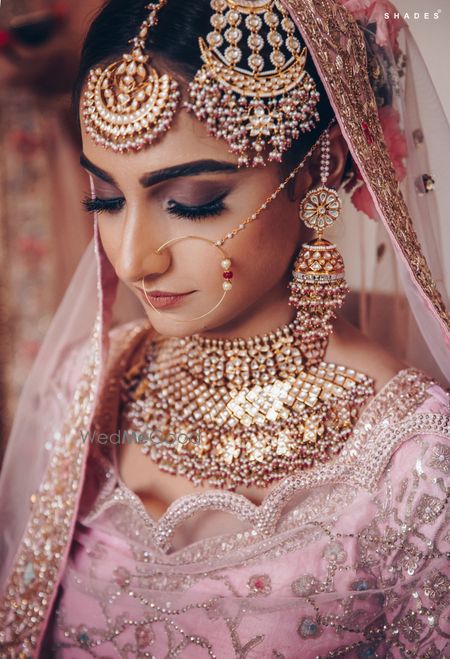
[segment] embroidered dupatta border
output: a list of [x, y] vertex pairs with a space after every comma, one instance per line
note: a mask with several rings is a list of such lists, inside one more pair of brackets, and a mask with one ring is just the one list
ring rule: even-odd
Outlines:
[[450, 318], [423, 253], [386, 147], [375, 98], [367, 72], [367, 57], [363, 34], [353, 16], [336, 0], [283, 0], [298, 24], [305, 42], [319, 72], [351, 152], [363, 176], [374, 193], [388, 231], [397, 243], [412, 275], [423, 294], [430, 301], [433, 310], [440, 320], [441, 326], [450, 330]]
[[[99, 336], [100, 332], [100, 318], [98, 317], [92, 333], [85, 366], [75, 391], [74, 396], [61, 430], [55, 436], [55, 448], [39, 490], [31, 498], [29, 519], [5, 589], [5, 595], [0, 604], [0, 656], [25, 659], [34, 656], [40, 645], [49, 610], [52, 605], [60, 578], [64, 559], [70, 545], [74, 519], [78, 509], [83, 482], [83, 472], [90, 445], [90, 441], [82, 441], [80, 433], [94, 429], [98, 421], [96, 414], [97, 384], [101, 368]], [[129, 349], [144, 330], [142, 324], [137, 324], [126, 336], [121, 354], [121, 360], [128, 355]], [[107, 381], [102, 391], [98, 407], [103, 410], [110, 390]]]
[[99, 359], [98, 346], [99, 324], [98, 318], [91, 339], [85, 367], [75, 391], [73, 400], [60, 433], [54, 437], [55, 447], [39, 490], [30, 497], [30, 515], [5, 591], [5, 595], [0, 607], [0, 648], [4, 657], [31, 657], [37, 645], [41, 626], [45, 619], [50, 598], [57, 582], [60, 565], [68, 542], [74, 511], [77, 505], [86, 446], [80, 439], [79, 432], [85, 428], [92, 412], [95, 398], [95, 385], [99, 372]]

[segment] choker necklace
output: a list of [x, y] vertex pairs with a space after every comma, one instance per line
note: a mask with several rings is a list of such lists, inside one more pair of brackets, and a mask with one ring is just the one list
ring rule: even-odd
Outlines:
[[185, 476], [196, 485], [207, 483], [212, 486], [233, 490], [239, 485], [264, 487], [294, 472], [328, 460], [339, 452], [351, 433], [361, 408], [374, 393], [374, 380], [352, 369], [323, 361], [306, 370], [300, 349], [300, 340], [295, 334], [296, 320], [273, 332], [248, 338], [216, 339], [195, 334], [188, 337], [162, 337], [147, 343], [139, 359], [125, 374], [122, 381], [122, 424], [149, 457], [165, 472]]

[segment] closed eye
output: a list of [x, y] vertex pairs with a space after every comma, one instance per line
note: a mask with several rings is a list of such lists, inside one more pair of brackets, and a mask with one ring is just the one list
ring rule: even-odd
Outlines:
[[[208, 203], [194, 206], [182, 204], [174, 200], [170, 200], [167, 204], [167, 212], [171, 215], [185, 219], [194, 220], [200, 220], [209, 217], [220, 215], [227, 208], [223, 201], [229, 192], [226, 192]], [[96, 197], [86, 197], [82, 202], [85, 210], [89, 213], [99, 213], [104, 212], [112, 214], [118, 212], [123, 208], [125, 201], [123, 197], [103, 199]]]
[[126, 200], [122, 197], [113, 198], [107, 199], [101, 199], [97, 197], [92, 198], [87, 196], [82, 202], [84, 209], [89, 213], [99, 213], [103, 212], [112, 213], [119, 212], [123, 207]]
[[166, 209], [169, 214], [183, 219], [187, 219], [195, 221], [219, 215], [227, 209], [223, 199], [228, 195], [228, 191], [218, 197], [207, 203], [200, 205], [194, 205], [194, 206], [182, 204], [174, 200], [168, 201]]

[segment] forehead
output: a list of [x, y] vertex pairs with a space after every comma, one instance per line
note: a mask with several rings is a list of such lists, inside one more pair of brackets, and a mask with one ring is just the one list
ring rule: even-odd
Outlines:
[[139, 176], [145, 171], [159, 170], [189, 161], [208, 159], [219, 160], [236, 164], [238, 158], [229, 152], [225, 141], [209, 136], [204, 125], [184, 109], [180, 108], [168, 130], [158, 140], [138, 151], [129, 151], [125, 153], [119, 153], [95, 143], [86, 131], [81, 113], [80, 117], [83, 152], [92, 163], [110, 173], [118, 181], [126, 174]]

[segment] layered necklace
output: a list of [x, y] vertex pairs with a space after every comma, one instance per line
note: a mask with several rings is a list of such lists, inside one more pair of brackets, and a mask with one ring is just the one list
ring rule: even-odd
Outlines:
[[122, 383], [122, 423], [144, 452], [165, 472], [185, 476], [196, 485], [207, 483], [212, 486], [233, 490], [239, 485], [264, 487], [294, 472], [328, 460], [339, 452], [350, 435], [362, 407], [374, 393], [374, 381], [367, 376], [346, 367], [322, 361], [306, 370], [295, 333], [296, 320], [273, 332], [249, 338], [221, 339], [208, 338], [197, 334], [182, 338], [174, 337], [149, 340], [138, 361], [125, 373]]

